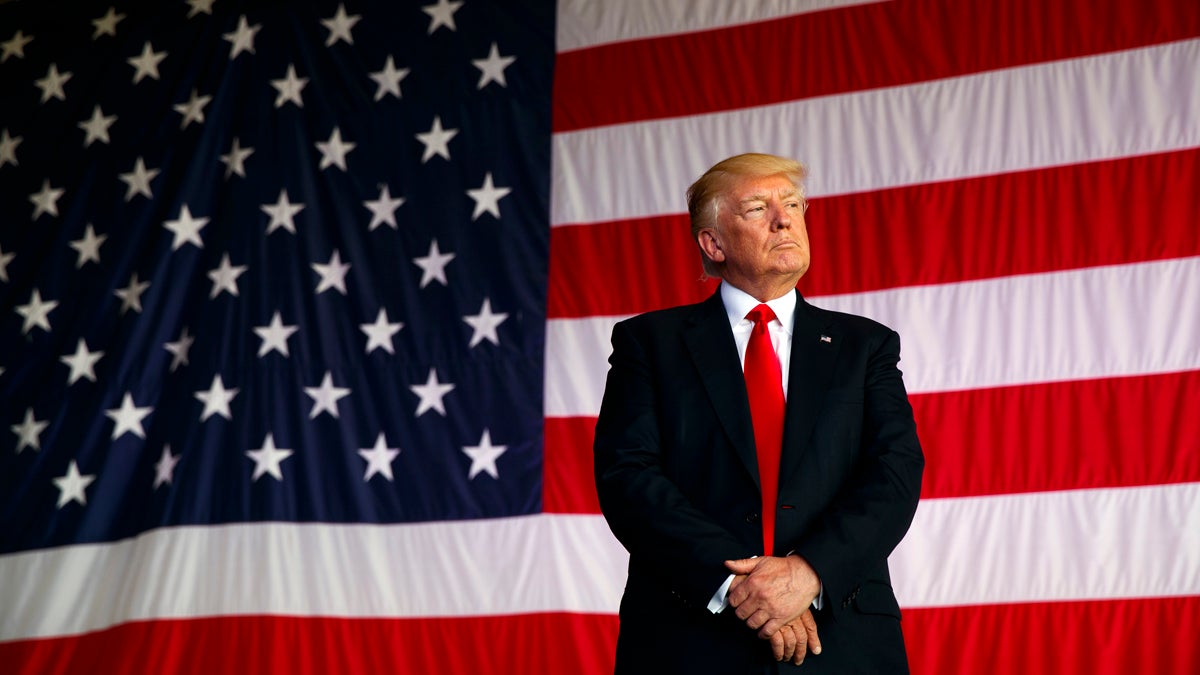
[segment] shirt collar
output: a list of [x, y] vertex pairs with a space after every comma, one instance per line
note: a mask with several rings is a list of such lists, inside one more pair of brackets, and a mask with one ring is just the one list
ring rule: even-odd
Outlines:
[[[760, 304], [756, 298], [726, 282], [722, 282], [720, 286], [721, 299], [726, 309], [731, 328], [736, 327], [754, 307]], [[797, 302], [797, 292], [793, 291], [765, 303], [773, 310], [777, 318], [788, 335], [792, 334], [793, 319]]]

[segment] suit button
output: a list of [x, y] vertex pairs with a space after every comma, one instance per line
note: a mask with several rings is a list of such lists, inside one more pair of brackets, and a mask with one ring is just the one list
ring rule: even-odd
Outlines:
[[747, 523], [753, 524], [759, 522], [760, 518], [760, 513], [754, 512], [747, 515], [745, 519]]

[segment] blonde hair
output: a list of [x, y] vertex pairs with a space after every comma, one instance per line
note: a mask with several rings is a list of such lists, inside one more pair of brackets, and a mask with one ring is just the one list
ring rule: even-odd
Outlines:
[[[716, 228], [721, 198], [729, 188], [734, 179], [747, 178], [762, 178], [780, 175], [787, 177], [796, 187], [801, 198], [805, 198], [804, 180], [808, 171], [799, 161], [763, 153], [746, 153], [724, 159], [710, 168], [687, 189], [687, 201], [692, 235], [699, 249], [698, 236], [703, 229]], [[719, 277], [720, 273], [715, 263], [707, 257], [701, 248], [700, 255], [705, 276]]]

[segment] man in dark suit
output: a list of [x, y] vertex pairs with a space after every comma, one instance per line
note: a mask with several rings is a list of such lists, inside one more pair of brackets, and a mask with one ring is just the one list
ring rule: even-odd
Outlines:
[[609, 375], [595, 435], [595, 473], [601, 508], [613, 532], [630, 553], [628, 580], [621, 604], [616, 664], [617, 673], [776, 673], [907, 673], [899, 610], [891, 585], [887, 557], [909, 528], [917, 504], [924, 461], [898, 364], [900, 340], [895, 332], [869, 319], [812, 307], [795, 289], [809, 265], [802, 164], [772, 155], [748, 154], [725, 159], [706, 172], [687, 192], [692, 229], [706, 274], [723, 279], [718, 292], [702, 303], [643, 314], [615, 325]]

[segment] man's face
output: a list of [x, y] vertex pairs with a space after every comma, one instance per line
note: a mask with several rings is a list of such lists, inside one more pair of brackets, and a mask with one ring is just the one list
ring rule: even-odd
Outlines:
[[794, 285], [807, 270], [810, 262], [810, 253], [804, 216], [805, 203], [795, 185], [784, 175], [736, 179], [720, 199], [716, 228], [712, 230], [709, 246], [705, 250], [714, 261], [724, 264], [721, 275], [727, 282], [744, 289], [779, 283]]

